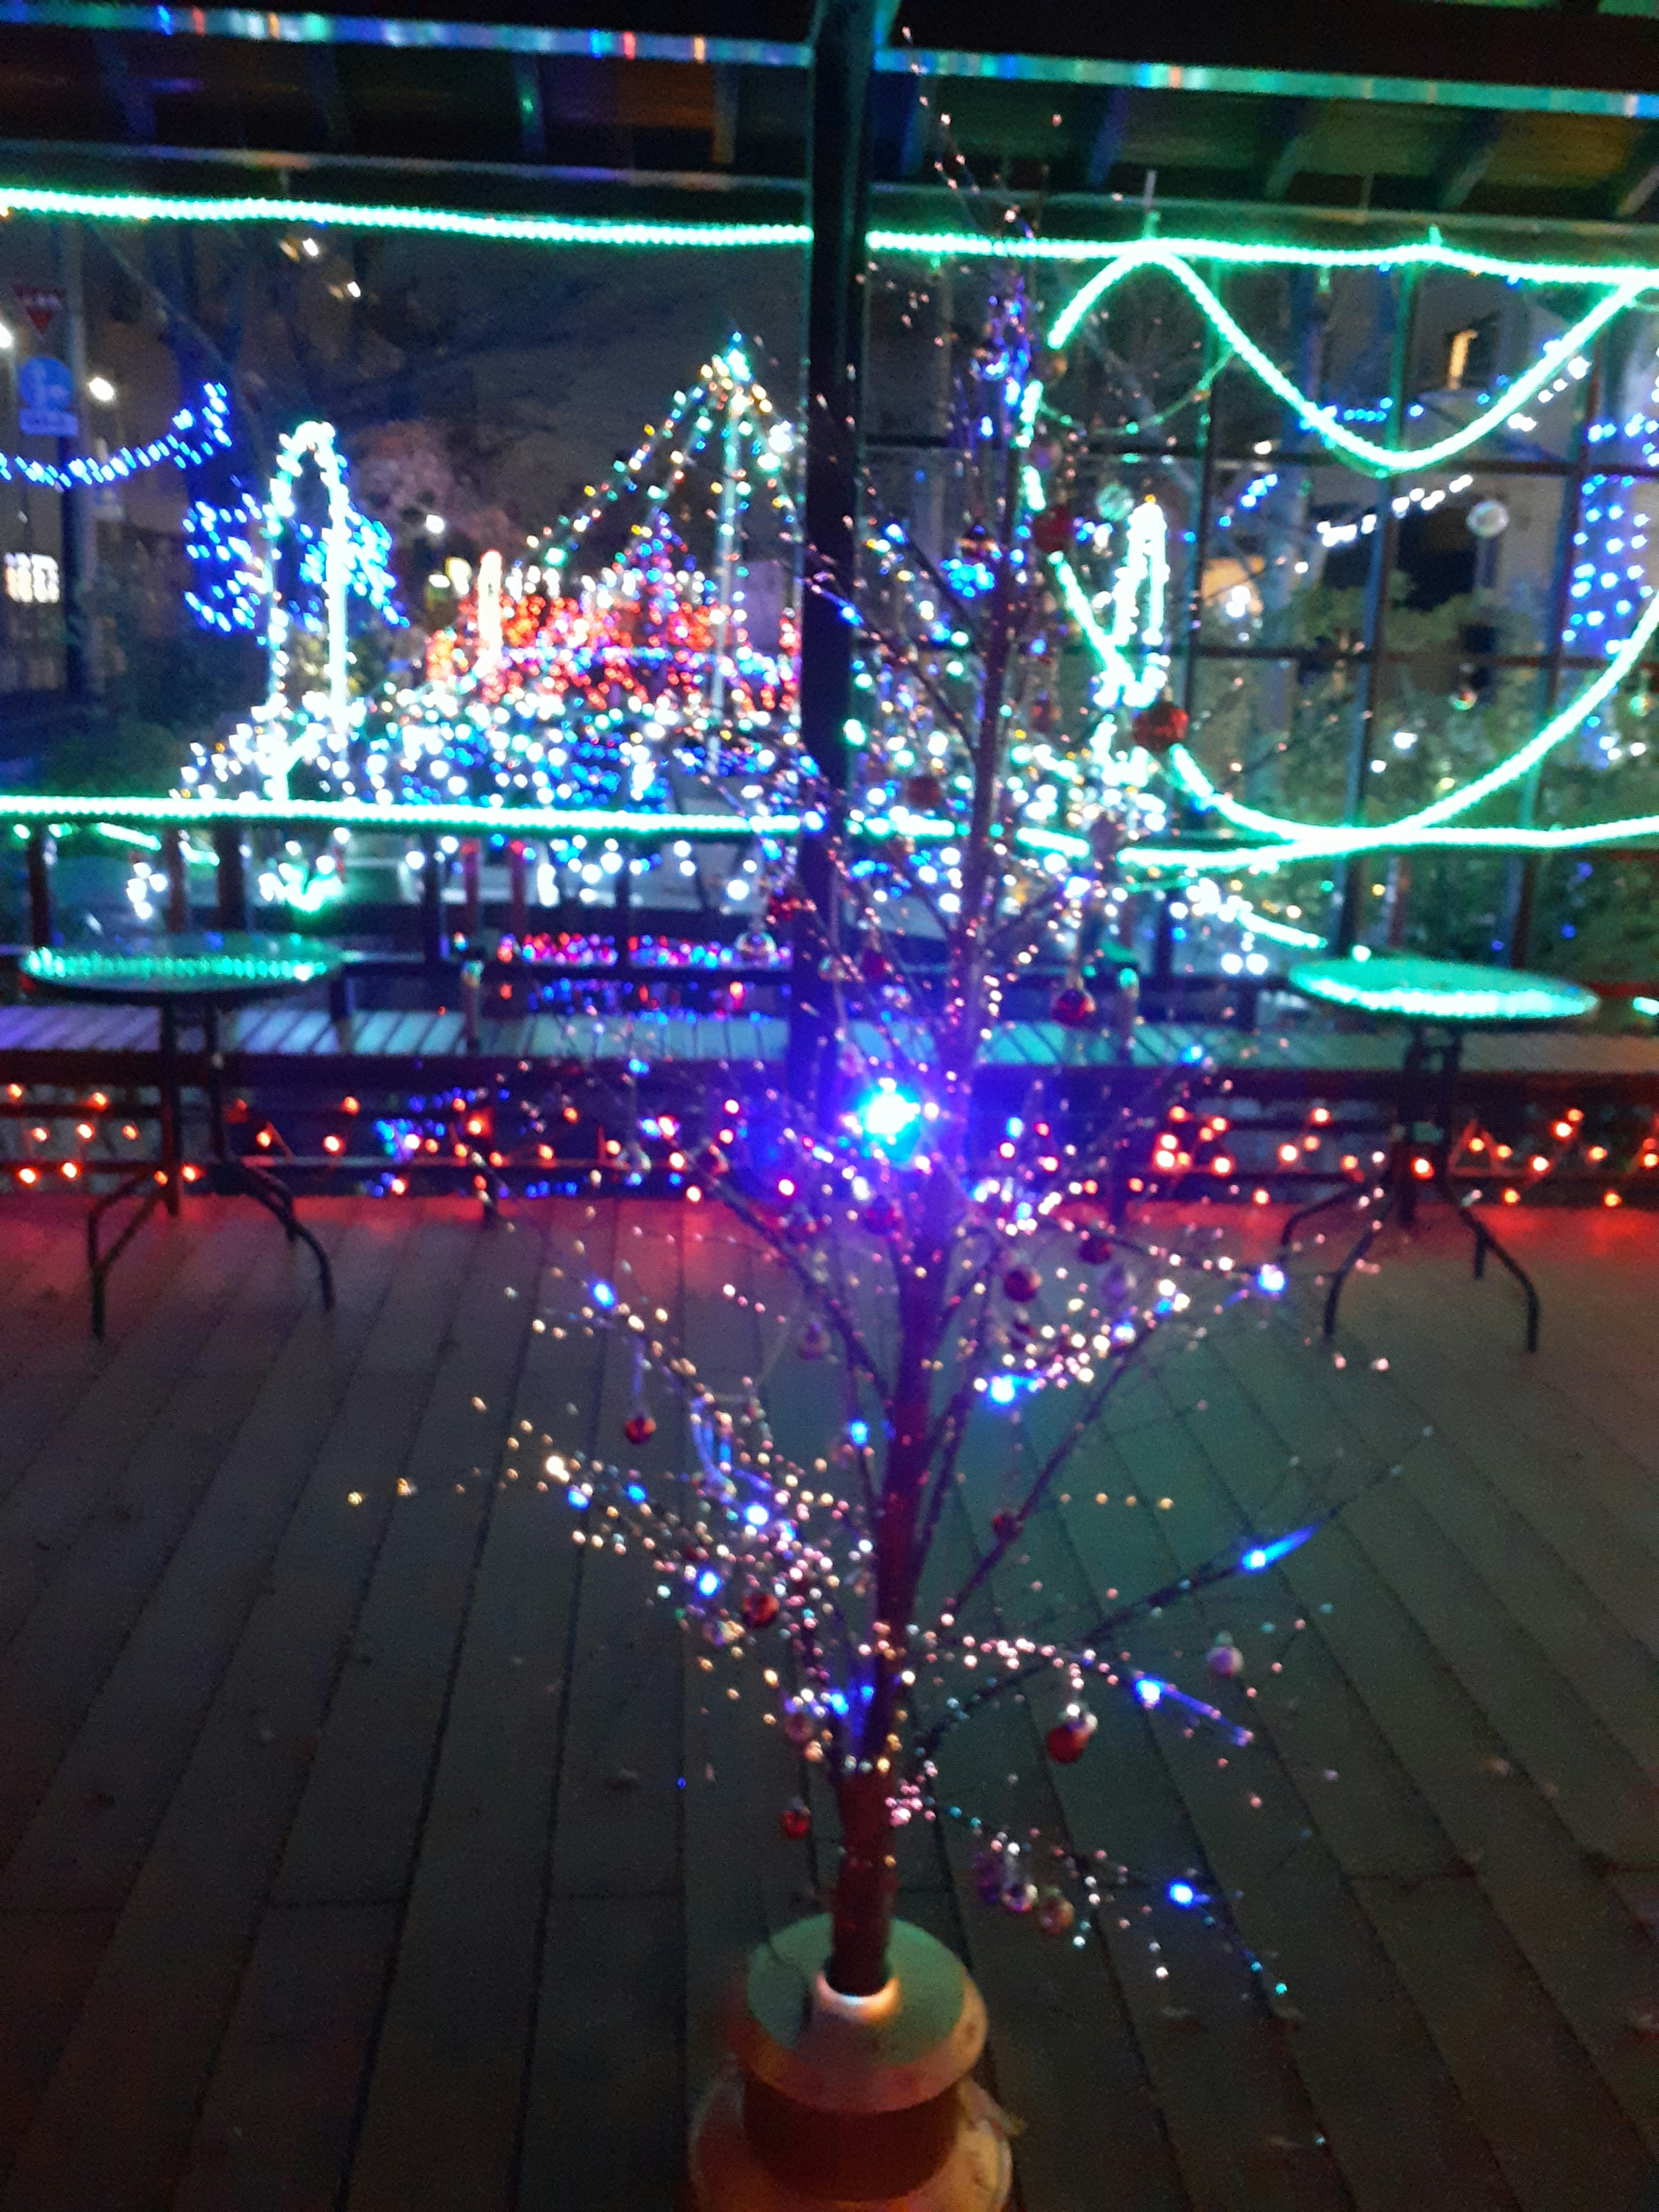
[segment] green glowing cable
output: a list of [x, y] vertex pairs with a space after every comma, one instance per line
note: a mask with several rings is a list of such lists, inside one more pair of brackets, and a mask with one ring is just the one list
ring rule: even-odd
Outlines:
[[[1522, 407], [1604, 326], [1648, 290], [1659, 287], [1659, 275], [1649, 270], [1620, 276], [1601, 299], [1550, 344], [1492, 407], [1434, 444], [1413, 449], [1384, 447], [1351, 431], [1338, 420], [1334, 409], [1321, 406], [1298, 388], [1243, 329], [1194, 269], [1164, 241], [1149, 239], [1124, 248], [1073, 297], [1051, 327], [1049, 343], [1060, 348], [1101, 297], [1137, 269], [1159, 267], [1184, 287], [1212, 325], [1259, 378], [1330, 451], [1342, 453], [1380, 476], [1431, 468], [1468, 449]], [[1605, 273], [1595, 281], [1610, 283]]]
[[0, 185], [0, 212], [138, 222], [156, 221], [215, 223], [261, 222], [428, 234], [504, 242], [572, 246], [711, 249], [801, 247], [811, 243], [811, 228], [798, 223], [672, 223], [534, 216], [517, 216], [424, 208], [243, 196], [176, 196]]
[[[1451, 794], [1389, 824], [1361, 828], [1307, 823], [1248, 806], [1220, 790], [1184, 745], [1174, 748], [1169, 757], [1169, 768], [1192, 798], [1240, 830], [1285, 841], [1301, 858], [1326, 857], [1381, 849], [1400, 849], [1419, 832], [1450, 821], [1524, 776], [1577, 731], [1638, 662], [1659, 625], [1659, 594], [1651, 598], [1631, 635], [1571, 702], [1506, 759]], [[1064, 599], [1091, 647], [1103, 661], [1106, 642], [1074, 572], [1062, 555], [1052, 561]], [[1599, 826], [1616, 834], [1620, 823]]]

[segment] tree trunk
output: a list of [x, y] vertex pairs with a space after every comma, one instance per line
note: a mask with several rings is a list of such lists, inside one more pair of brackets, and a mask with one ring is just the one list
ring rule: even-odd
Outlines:
[[833, 1904], [833, 1944], [825, 1977], [832, 1988], [847, 1996], [874, 1996], [889, 1980], [888, 1950], [896, 1887], [891, 1845], [892, 1833], [887, 1775], [872, 1771], [853, 1773], [842, 1781], [837, 1793], [842, 1826], [842, 1848]]

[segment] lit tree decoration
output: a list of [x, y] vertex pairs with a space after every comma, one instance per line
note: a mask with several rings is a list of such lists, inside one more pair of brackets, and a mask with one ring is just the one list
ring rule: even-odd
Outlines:
[[[368, 708], [361, 689], [354, 690], [349, 608], [356, 599], [382, 624], [401, 625], [387, 531], [359, 514], [350, 499], [348, 465], [329, 423], [307, 421], [282, 438], [266, 499], [258, 507], [246, 493], [237, 507], [221, 511], [198, 501], [188, 515], [192, 556], [210, 579], [206, 595], [191, 599], [199, 617], [222, 629], [263, 629], [267, 660], [266, 697], [222, 744], [195, 747], [181, 777], [186, 790], [234, 785], [252, 778], [270, 799], [287, 799], [292, 771], [303, 763], [326, 785], [331, 764], [347, 757]], [[301, 488], [309, 463], [325, 495], [325, 514], [319, 521], [301, 509]], [[295, 689], [311, 640], [321, 647], [320, 684]]]
[[[1243, 1747], [1252, 1731], [1219, 1701], [1242, 1663], [1230, 1638], [1204, 1662], [1211, 1695], [1179, 1685], [1132, 1644], [1146, 1624], [1231, 1578], [1261, 1571], [1310, 1537], [1340, 1503], [1294, 1472], [1273, 1528], [1244, 1528], [1158, 1586], [1006, 1613], [1004, 1580], [1127, 1375], [1188, 1340], [1241, 1298], [1284, 1290], [1276, 1265], [1250, 1273], [1201, 1228], [1170, 1241], [1121, 1225], [1122, 1200], [1143, 1186], [1139, 1158], [1175, 1158], [1176, 1137], [1140, 1111], [1023, 1078], [1012, 1111], [975, 1085], [995, 1022], [1045, 949], [1070, 957], [1110, 871], [1113, 836], [1098, 837], [1094, 865], [1029, 863], [1011, 833], [1030, 792], [1015, 765], [1060, 616], [1024, 467], [1036, 410], [1024, 296], [1017, 283], [997, 303], [969, 416], [975, 677], [938, 680], [927, 625], [969, 623], [959, 590], [921, 554], [881, 538], [868, 599], [847, 610], [866, 638], [872, 711], [860, 798], [874, 843], [836, 836], [838, 793], [808, 790], [833, 830], [835, 907], [813, 914], [794, 892], [797, 959], [815, 941], [835, 1010], [809, 1102], [730, 1097], [688, 1166], [766, 1249], [794, 1291], [789, 1331], [806, 1364], [834, 1363], [840, 1407], [812, 1457], [781, 1442], [792, 1411], [750, 1389], [725, 1394], [659, 1333], [665, 1317], [607, 1280], [590, 1282], [580, 1322], [626, 1331], [635, 1345], [635, 1395], [623, 1441], [641, 1447], [655, 1432], [651, 1394], [684, 1395], [690, 1453], [666, 1476], [556, 1448], [545, 1471], [601, 1541], [640, 1547], [657, 1570], [657, 1594], [736, 1662], [752, 1656], [778, 1700], [777, 1723], [833, 1793], [842, 1832], [828, 1984], [847, 1998], [873, 1997], [888, 1982], [897, 1830], [954, 1814], [981, 1827], [975, 1876], [991, 1899], [1079, 1942], [1105, 1890], [1140, 1875], [1101, 1856], [1045, 1853], [957, 1802], [943, 1771], [957, 1728], [1011, 1692], [1053, 1696], [1047, 1754], [1064, 1765], [1084, 1753], [1096, 1726], [1088, 1699], [1119, 1694]], [[966, 1470], [1005, 1437], [1013, 1488], [965, 1555]], [[1230, 1924], [1225, 1902], [1184, 1873], [1167, 1895]], [[1053, 1010], [1072, 1029], [1093, 1023], [1094, 1005], [1073, 975]], [[1025, 1462], [1015, 1443], [1027, 1417], [1042, 1437]], [[916, 588], [892, 592], [901, 565]]]
[[[403, 796], [501, 797], [506, 802], [667, 808], [678, 781], [690, 776], [720, 789], [785, 769], [795, 719], [796, 616], [787, 604], [769, 611], [753, 605], [759, 564], [780, 577], [794, 561], [793, 431], [752, 373], [744, 345], [733, 338], [600, 487], [589, 487], [586, 507], [537, 539], [508, 567], [492, 553], [464, 576], [454, 618], [428, 639], [424, 683], [400, 692], [378, 749], [360, 772]], [[614, 556], [596, 570], [587, 566], [598, 540], [631, 509], [635, 517]], [[707, 526], [707, 560], [699, 562], [688, 542]], [[768, 616], [776, 640], [756, 634]]]

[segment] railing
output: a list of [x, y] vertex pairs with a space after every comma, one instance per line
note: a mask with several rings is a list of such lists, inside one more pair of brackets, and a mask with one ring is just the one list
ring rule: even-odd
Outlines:
[[[399, 836], [422, 853], [417, 903], [370, 906], [356, 900], [326, 910], [334, 925], [392, 939], [389, 951], [360, 957], [357, 974], [419, 965], [435, 977], [477, 958], [485, 944], [487, 919], [517, 944], [535, 931], [608, 931], [615, 957], [601, 965], [562, 961], [546, 964], [546, 977], [628, 988], [767, 983], [787, 988], [791, 947], [766, 964], [721, 959], [717, 965], [662, 968], [638, 957], [642, 938], [667, 937], [704, 946], [728, 943], [756, 919], [734, 909], [641, 905], [631, 861], [680, 843], [713, 847], [787, 842], [820, 825], [800, 813], [684, 812], [670, 815], [623, 810], [494, 808], [471, 804], [377, 806], [354, 801], [191, 800], [25, 794], [0, 798], [0, 816], [26, 843], [28, 941], [41, 947], [58, 940], [52, 869], [60, 836], [106, 826], [153, 831], [166, 884], [161, 917], [170, 932], [204, 926], [228, 932], [251, 927], [249, 836], [335, 830]], [[1283, 980], [1270, 970], [1240, 977], [1177, 975], [1172, 908], [1182, 892], [1149, 884], [1145, 894], [1155, 902], [1150, 947], [1138, 977], [1148, 1012], [1162, 1013], [1219, 992], [1224, 1018], [1253, 1029], [1260, 993]], [[532, 903], [528, 850], [532, 842], [575, 836], [613, 841], [625, 856], [612, 874], [610, 902]], [[911, 814], [853, 817], [851, 834], [872, 843], [899, 836], [915, 843], [946, 844], [961, 834], [953, 823]], [[185, 830], [204, 834], [212, 847], [216, 895], [207, 912], [191, 906]], [[1030, 853], [1085, 862], [1087, 841], [1067, 834], [1021, 828], [1013, 836]], [[508, 896], [485, 907], [482, 863], [485, 840], [504, 842]], [[1265, 938], [1310, 951], [1323, 940], [1257, 915], [1253, 923]], [[1027, 974], [1031, 988], [1052, 988], [1060, 970], [1039, 962]], [[460, 876], [459, 900], [446, 897], [452, 871]], [[1137, 965], [1127, 953], [1111, 952], [1113, 968]], [[927, 946], [915, 946], [925, 979]]]

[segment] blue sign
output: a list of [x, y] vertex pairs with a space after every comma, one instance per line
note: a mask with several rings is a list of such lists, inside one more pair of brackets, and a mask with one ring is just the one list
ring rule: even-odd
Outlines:
[[16, 370], [20, 431], [26, 435], [74, 436], [78, 429], [73, 379], [68, 365], [51, 356], [37, 355], [22, 361]]

